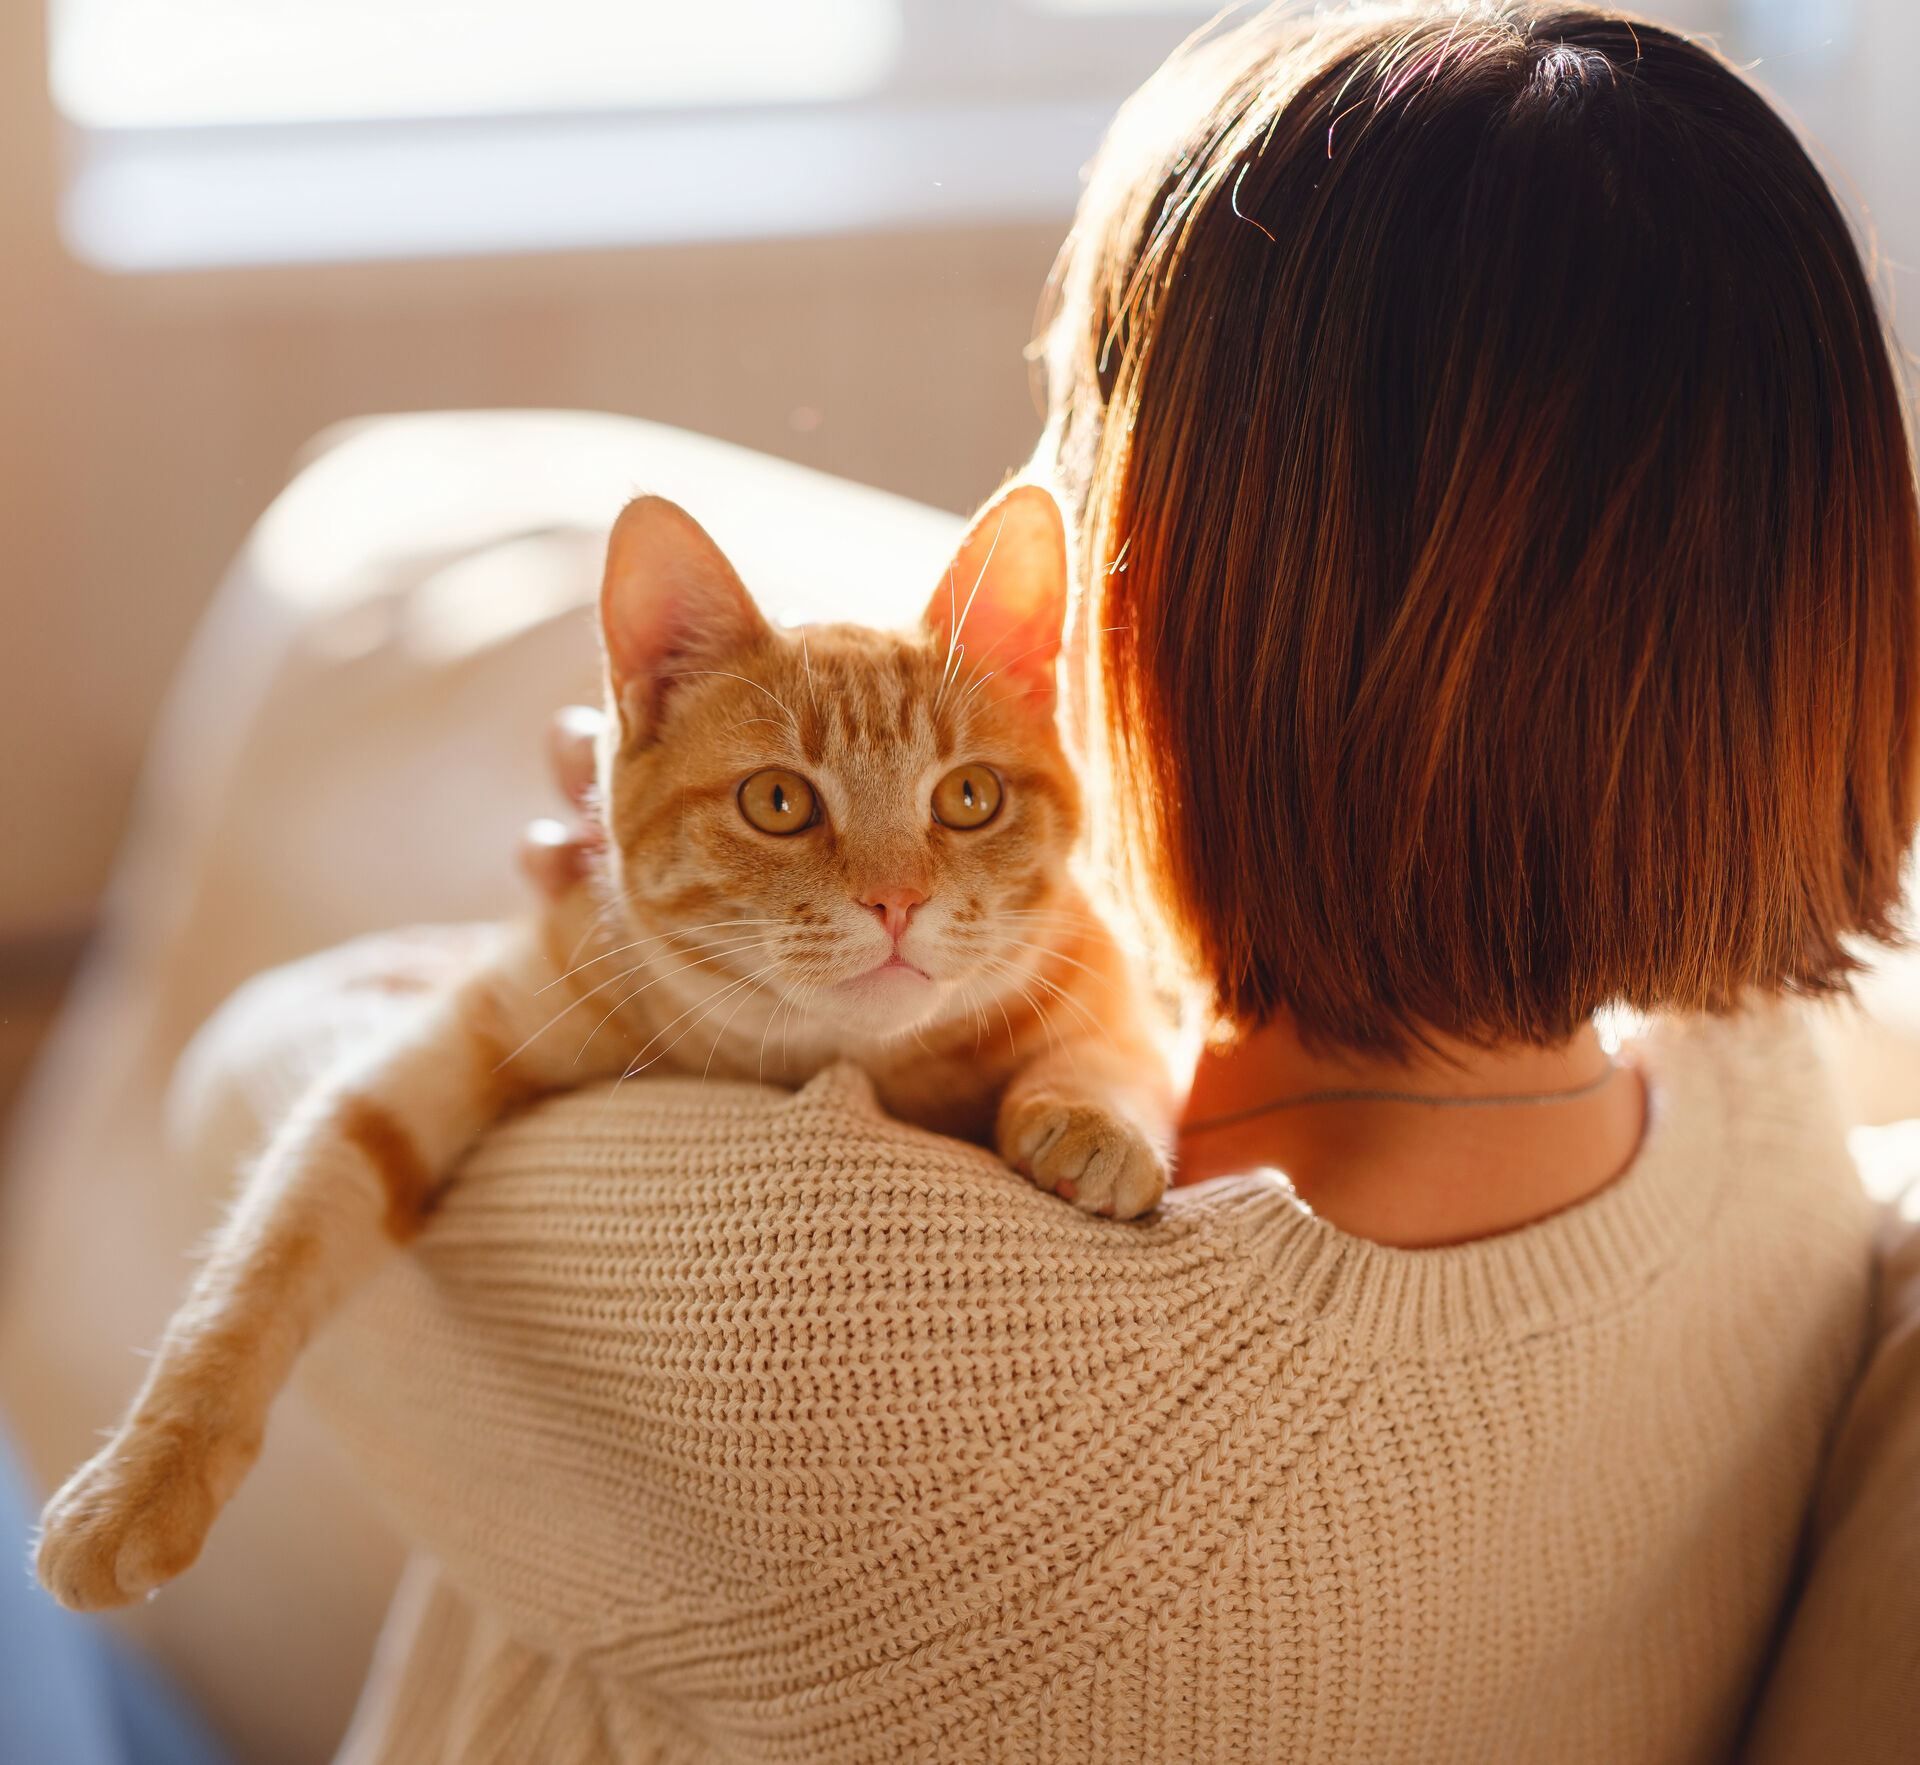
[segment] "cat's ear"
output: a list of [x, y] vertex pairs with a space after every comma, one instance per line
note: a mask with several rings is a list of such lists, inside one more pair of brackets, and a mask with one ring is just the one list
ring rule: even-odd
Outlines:
[[648, 739], [657, 726], [663, 703], [679, 678], [724, 664], [769, 634], [769, 627], [725, 556], [704, 529], [676, 504], [657, 496], [643, 496], [626, 505], [612, 528], [600, 600], [600, 620], [611, 696], [628, 740]]
[[936, 642], [965, 657], [960, 665], [973, 680], [997, 679], [1008, 694], [1027, 699], [1035, 709], [1050, 714], [1054, 704], [1056, 669], [1067, 602], [1068, 572], [1064, 523], [1056, 500], [1040, 485], [1025, 482], [1006, 489], [976, 517], [922, 618]]

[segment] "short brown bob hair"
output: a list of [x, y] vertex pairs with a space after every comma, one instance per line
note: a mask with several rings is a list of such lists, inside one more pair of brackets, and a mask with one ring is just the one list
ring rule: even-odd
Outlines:
[[1901, 391], [1848, 223], [1789, 127], [1712, 52], [1677, 35], [1589, 9], [1494, 5], [1353, 12], [1304, 28], [1270, 17], [1191, 44], [1117, 120], [1061, 260], [1047, 349], [1053, 466], [1075, 518], [1080, 717], [1105, 853], [1121, 862], [1229, 1026], [1249, 1027], [1284, 1009], [1313, 1045], [1399, 1053], [1434, 1029], [1480, 1043], [1560, 1041], [1602, 1005], [1721, 1010], [1751, 991], [1823, 993], [1846, 985], [1849, 934], [1892, 937], [1915, 800], [1916, 501]]

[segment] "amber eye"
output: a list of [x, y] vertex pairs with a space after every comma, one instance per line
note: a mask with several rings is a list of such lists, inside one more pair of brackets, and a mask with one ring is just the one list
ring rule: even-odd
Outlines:
[[812, 786], [798, 774], [781, 768], [769, 768], [750, 775], [739, 788], [738, 801], [742, 814], [751, 825], [766, 833], [779, 836], [795, 834], [812, 824], [816, 814], [816, 797]]
[[994, 817], [1002, 802], [1002, 785], [996, 774], [983, 765], [969, 764], [954, 769], [938, 782], [931, 797], [935, 819], [950, 829], [968, 830], [982, 826]]

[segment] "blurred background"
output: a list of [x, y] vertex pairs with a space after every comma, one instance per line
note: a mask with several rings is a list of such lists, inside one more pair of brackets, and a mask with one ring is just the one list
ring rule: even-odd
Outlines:
[[[0, 529], [6, 540], [0, 691], [0, 1107], [94, 917], [155, 707], [221, 568], [316, 431], [359, 413], [480, 406], [587, 407], [679, 424], [957, 510], [976, 502], [1030, 447], [1038, 417], [1022, 349], [1086, 159], [1120, 98], [1213, 7], [1149, 0], [19, 0], [0, 0]], [[1920, 259], [1920, 109], [1910, 97], [1920, 11], [1910, 0], [1690, 0], [1649, 10], [1716, 38], [1803, 123], [1881, 247], [1881, 286], [1896, 309]]]

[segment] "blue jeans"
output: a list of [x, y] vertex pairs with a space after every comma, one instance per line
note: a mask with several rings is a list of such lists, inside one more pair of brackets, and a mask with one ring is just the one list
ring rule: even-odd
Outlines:
[[99, 1624], [61, 1609], [33, 1580], [28, 1552], [36, 1513], [4, 1436], [0, 1434], [0, 1760], [7, 1765], [229, 1765], [229, 1757], [160, 1674]]

